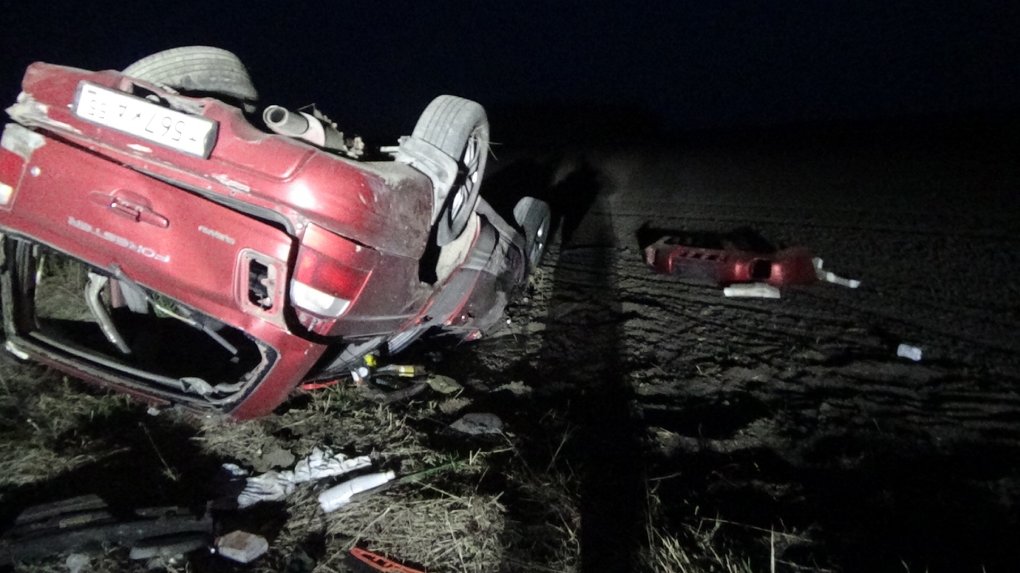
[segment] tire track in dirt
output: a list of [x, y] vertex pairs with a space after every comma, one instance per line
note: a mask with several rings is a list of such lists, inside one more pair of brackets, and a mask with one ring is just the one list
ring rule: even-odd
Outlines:
[[[544, 364], [527, 355], [516, 359], [538, 365], [546, 379], [569, 380], [559, 391], [581, 391], [585, 376], [598, 375], [582, 358], [610, 345], [599, 337], [608, 329], [621, 337], [619, 367], [632, 392], [629, 399], [644, 438], [649, 472], [670, 478], [656, 484], [669, 509], [668, 523], [693, 519], [692, 507], [761, 528], [813, 532], [808, 548], [791, 548], [782, 558], [810, 566], [869, 567], [903, 563], [920, 569], [1018, 557], [1005, 540], [1020, 530], [1007, 502], [1020, 496], [1020, 404], [1020, 342], [1015, 335], [1017, 308], [996, 291], [996, 281], [976, 282], [963, 268], [989, 270], [1001, 280], [1017, 262], [1019, 226], [1013, 213], [981, 211], [980, 206], [880, 209], [882, 200], [845, 207], [808, 200], [779, 205], [750, 200], [731, 188], [726, 200], [706, 198], [713, 190], [676, 186], [682, 193], [665, 189], [670, 177], [633, 173], [603, 174], [608, 199], [585, 216], [613, 222], [615, 242], [551, 250], [547, 266], [556, 276], [534, 296], [550, 308], [531, 335], [556, 352], [561, 364]], [[644, 224], [681, 230], [729, 231], [740, 224], [758, 229], [767, 237], [815, 246], [837, 272], [862, 273], [866, 285], [857, 291], [826, 285], [785, 289], [782, 300], [725, 300], [716, 286], [691, 283], [653, 274], [644, 264], [635, 237]], [[925, 361], [916, 364], [895, 357], [895, 345], [910, 340], [925, 347]], [[973, 532], [953, 537], [937, 527], [973, 521], [966, 512], [982, 512], [987, 522], [969, 525]], [[584, 296], [595, 284], [614, 285], [613, 303]], [[932, 542], [951, 551], [932, 554]], [[1002, 543], [989, 553], [978, 547]], [[627, 164], [609, 157], [606, 165]], [[930, 272], [942, 266], [954, 272]]]
[[[600, 170], [601, 196], [574, 225], [611, 224], [613, 240], [593, 240], [582, 232], [550, 250], [529, 305], [513, 325], [477, 347], [491, 374], [534, 380], [536, 394], [557, 403], [577, 403], [603, 375], [607, 353], [629, 393], [615, 395], [633, 415], [642, 446], [642, 461], [665, 511], [656, 524], [669, 530], [713, 515], [742, 524], [720, 533], [747, 549], [754, 563], [767, 568], [770, 542], [748, 528], [793, 533], [798, 540], [778, 548], [780, 559], [813, 569], [882, 570], [907, 566], [912, 570], [962, 570], [1017, 562], [1020, 550], [1012, 541], [1020, 530], [1020, 420], [1020, 339], [1016, 335], [1020, 295], [1011, 270], [1020, 267], [1020, 222], [1005, 180], [973, 201], [953, 201], [952, 185], [969, 186], [965, 175], [892, 177], [884, 171], [855, 176], [854, 184], [826, 186], [826, 170], [777, 176], [771, 163], [759, 161], [733, 176], [734, 163], [660, 154], [649, 158], [605, 151], [570, 160]], [[856, 290], [823, 284], [785, 289], [780, 300], [726, 299], [717, 287], [654, 274], [645, 266], [637, 235], [645, 226], [682, 232], [730, 232], [739, 226], [754, 229], [773, 244], [803, 244], [815, 250], [835, 272], [864, 280]], [[894, 356], [900, 342], [919, 344], [925, 359], [917, 364]], [[769, 190], [754, 185], [759, 171]]]

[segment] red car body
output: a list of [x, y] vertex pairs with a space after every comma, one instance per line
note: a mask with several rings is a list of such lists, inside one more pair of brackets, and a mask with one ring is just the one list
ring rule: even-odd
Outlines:
[[[225, 385], [231, 391], [202, 396], [202, 384], [181, 365], [171, 367], [165, 381], [135, 371], [142, 368], [95, 343], [96, 352], [47, 334], [19, 299], [17, 277], [5, 280], [5, 327], [8, 349], [78, 376], [136, 394], [152, 402], [221, 410], [242, 419], [272, 412], [300, 382], [338, 372], [370, 349], [397, 351], [426, 330], [437, 329], [463, 337], [474, 337], [497, 321], [510, 294], [524, 283], [528, 267], [523, 235], [480, 202], [474, 219], [432, 282], [421, 277], [432, 230], [433, 180], [412, 161], [357, 162], [292, 138], [257, 130], [237, 107], [211, 97], [187, 97], [113, 71], [92, 72], [36, 62], [27, 69], [19, 102], [7, 110], [16, 123], [7, 126], [0, 155], [0, 179], [8, 194], [0, 209], [0, 228], [9, 244], [13, 239], [64, 254], [127, 288], [129, 284], [193, 311], [199, 330], [212, 323], [248, 348], [250, 369]], [[214, 122], [216, 138], [206, 157], [187, 154], [84, 119], [73, 109], [83, 85], [111, 89]], [[294, 303], [298, 285], [343, 310], [324, 314]], [[14, 266], [15, 253], [8, 245], [6, 266]]]

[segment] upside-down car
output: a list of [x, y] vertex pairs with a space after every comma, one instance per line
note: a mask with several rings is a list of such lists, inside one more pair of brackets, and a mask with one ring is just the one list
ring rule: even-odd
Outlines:
[[81, 378], [127, 391], [153, 403], [217, 410], [242, 419], [270, 413], [300, 383], [343, 376], [371, 352], [393, 355], [426, 333], [474, 339], [501, 321], [507, 302], [525, 286], [529, 272], [539, 262], [549, 228], [549, 207], [527, 196], [514, 208], [512, 223], [499, 216], [479, 194], [488, 152], [489, 126], [482, 106], [455, 96], [439, 96], [426, 107], [412, 133], [367, 161], [361, 138], [348, 138], [322, 113], [266, 106], [259, 122], [256, 90], [238, 57], [221, 49], [191, 46], [153, 54], [120, 71], [88, 71], [43, 63], [29, 65], [0, 144], [0, 216], [4, 350], [20, 358], [36, 360]]

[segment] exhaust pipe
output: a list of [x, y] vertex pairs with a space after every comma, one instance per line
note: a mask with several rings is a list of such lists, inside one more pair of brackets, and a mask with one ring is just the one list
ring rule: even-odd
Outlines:
[[332, 125], [327, 124], [313, 115], [303, 112], [293, 112], [279, 105], [271, 105], [264, 110], [263, 119], [268, 128], [274, 132], [283, 135], [300, 139], [323, 148], [343, 151], [347, 151], [343, 134]]

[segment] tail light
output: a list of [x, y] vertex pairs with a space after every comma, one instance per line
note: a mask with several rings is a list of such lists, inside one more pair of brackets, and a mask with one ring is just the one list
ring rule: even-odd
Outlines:
[[376, 264], [376, 253], [372, 250], [315, 226], [309, 226], [303, 237], [291, 283], [290, 294], [292, 304], [299, 309], [322, 318], [335, 319], [345, 314], [356, 300], [365, 286]]
[[23, 160], [17, 155], [5, 149], [0, 149], [0, 205], [4, 206], [10, 203], [13, 197], [15, 188], [19, 185], [23, 170], [24, 164]]

